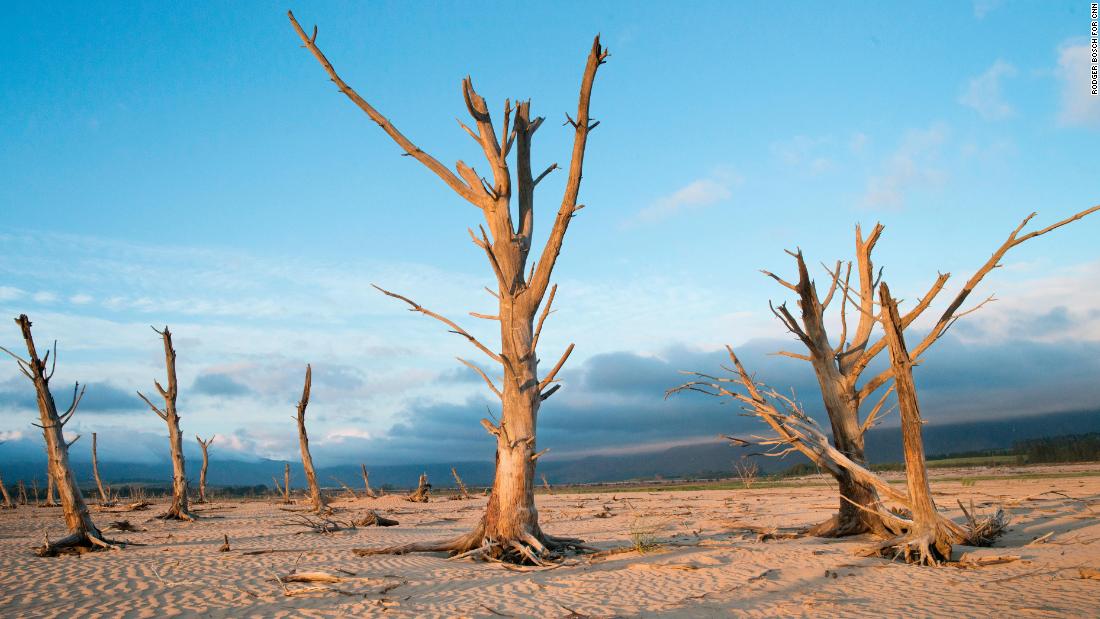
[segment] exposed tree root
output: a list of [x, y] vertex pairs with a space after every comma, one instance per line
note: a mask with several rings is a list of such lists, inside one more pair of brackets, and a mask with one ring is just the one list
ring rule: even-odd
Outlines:
[[382, 548], [357, 548], [352, 551], [359, 556], [369, 556], [385, 554], [402, 554], [418, 552], [448, 552], [453, 559], [470, 558], [479, 560], [541, 566], [562, 558], [566, 553], [597, 552], [596, 548], [584, 545], [583, 540], [551, 536], [540, 531], [523, 533], [518, 539], [495, 539], [486, 535], [483, 522], [474, 531], [448, 540], [428, 542], [418, 542]]
[[365, 515], [351, 523], [358, 527], [377, 526], [386, 527], [399, 525], [398, 521], [381, 516], [376, 510], [368, 510]]
[[177, 520], [191, 522], [197, 521], [197, 517], [187, 509], [177, 505], [175, 505], [167, 511], [155, 517], [162, 520]]
[[69, 535], [55, 542], [51, 542], [47, 536], [44, 545], [34, 548], [35, 554], [41, 557], [53, 557], [65, 554], [80, 554], [104, 550], [117, 549], [119, 543], [104, 538], [98, 531], [92, 532], [85, 531]]

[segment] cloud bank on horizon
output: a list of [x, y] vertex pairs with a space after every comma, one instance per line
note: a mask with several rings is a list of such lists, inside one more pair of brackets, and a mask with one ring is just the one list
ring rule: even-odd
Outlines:
[[[803, 363], [767, 354], [794, 345], [767, 309], [787, 293], [756, 271], [790, 272], [786, 248], [801, 247], [813, 264], [851, 257], [854, 223], [888, 225], [875, 257], [897, 294], [913, 303], [939, 270], [952, 272], [946, 300], [1028, 212], [1038, 210], [1037, 228], [1100, 201], [1094, 182], [1100, 130], [1100, 99], [1087, 94], [1087, 4], [1060, 13], [985, 1], [970, 7], [846, 7], [832, 19], [720, 3], [592, 16], [592, 24], [565, 23], [533, 7], [539, 30], [524, 35], [523, 45], [545, 51], [534, 76], [505, 52], [518, 36], [495, 22], [454, 26], [451, 8], [377, 4], [351, 7], [313, 7], [299, 18], [319, 22], [326, 51], [348, 79], [421, 146], [447, 162], [472, 153], [451, 119], [462, 107], [456, 80], [470, 71], [493, 106], [505, 96], [533, 96], [536, 111], [553, 119], [571, 104], [589, 31], [600, 30], [613, 55], [592, 102], [601, 125], [591, 138], [581, 201], [588, 205], [570, 231], [558, 267], [559, 294], [541, 346], [548, 357], [577, 342], [560, 391], [543, 406], [539, 443], [557, 457], [653, 448], [757, 429], [735, 409], [701, 397], [662, 398], [684, 370], [717, 371], [727, 342], [771, 385], [794, 388], [811, 412], [819, 412], [813, 378]], [[490, 308], [488, 268], [464, 235], [478, 215], [426, 172], [408, 163], [367, 119], [338, 96], [297, 46], [280, 11], [224, 6], [212, 33], [179, 26], [199, 18], [202, 7], [175, 8], [176, 19], [106, 8], [112, 33], [86, 24], [80, 10], [16, 9], [20, 30], [0, 45], [0, 205], [0, 317], [28, 313], [42, 342], [60, 340], [55, 395], [63, 401], [74, 379], [90, 385], [71, 432], [97, 432], [119, 460], [149, 461], [166, 457], [162, 423], [135, 396], [165, 371], [152, 325], [170, 324], [176, 336], [183, 431], [219, 437], [211, 451], [234, 457], [294, 457], [297, 444], [291, 416], [307, 361], [314, 367], [311, 432], [318, 462], [426, 463], [491, 458], [493, 445], [476, 420], [497, 413], [479, 377], [452, 360], [470, 354], [467, 343], [369, 287], [377, 282], [458, 321], [485, 342], [496, 340], [491, 325], [467, 315]], [[959, 323], [916, 372], [927, 417], [933, 422], [1100, 407], [1100, 258], [1094, 249], [1100, 220], [1095, 216], [1014, 249], [976, 294], [1000, 299]], [[0, 446], [36, 445], [33, 392], [13, 364], [0, 364]], [[533, 148], [547, 163], [567, 157], [568, 137], [549, 122]], [[562, 179], [551, 176], [540, 187], [535, 224], [546, 229]], [[242, 43], [228, 58], [205, 42], [218, 35]], [[18, 331], [0, 322], [0, 345], [18, 349]], [[807, 37], [798, 55], [789, 51], [791, 35]]]

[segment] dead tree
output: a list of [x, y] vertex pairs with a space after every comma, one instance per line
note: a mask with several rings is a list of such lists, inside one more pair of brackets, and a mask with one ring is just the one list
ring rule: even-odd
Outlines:
[[2, 477], [0, 477], [0, 493], [2, 493], [3, 503], [2, 507], [5, 509], [15, 509], [16, 507], [15, 503], [13, 502], [5, 485], [3, 481]]
[[377, 498], [377, 496], [373, 490], [370, 486], [369, 479], [369, 473], [366, 468], [365, 464], [361, 464], [361, 471], [364, 485], [365, 489], [365, 494], [370, 498]]
[[28, 504], [26, 489], [24, 481], [21, 479], [17, 481], [17, 489], [19, 493], [19, 504], [24, 506]]
[[276, 488], [283, 496], [283, 504], [290, 504], [293, 502], [290, 496], [290, 488], [291, 480], [290, 465], [287, 461], [284, 466], [284, 482], [281, 488], [277, 479], [273, 475], [273, 479]]
[[420, 502], [425, 503], [429, 502], [430, 492], [432, 487], [428, 480], [426, 473], [422, 473], [418, 479], [418, 486], [413, 492], [406, 496], [406, 500], [413, 502]]
[[[911, 361], [897, 368], [901, 377], [898, 386], [910, 409], [902, 414], [907, 474], [909, 492], [902, 492], [832, 445], [828, 437], [795, 400], [758, 381], [747, 372], [731, 348], [726, 347], [733, 367], [722, 367], [733, 376], [717, 376], [699, 372], [687, 372], [696, 379], [668, 391], [666, 396], [685, 391], [694, 391], [713, 396], [730, 398], [740, 403], [749, 415], [758, 417], [776, 432], [776, 438], [758, 440], [758, 444], [772, 447], [765, 455], [781, 457], [795, 451], [802, 453], [817, 466], [836, 477], [842, 470], [858, 483], [872, 489], [878, 497], [874, 503], [863, 508], [871, 511], [882, 524], [880, 536], [888, 540], [870, 548], [866, 554], [888, 553], [914, 562], [933, 563], [949, 557], [951, 544], [988, 545], [1005, 529], [1006, 521], [1001, 510], [981, 522], [968, 515], [968, 527], [960, 525], [937, 513], [928, 488], [919, 415], [912, 386]], [[896, 503], [913, 516], [906, 516], [903, 511], [887, 509], [883, 499]], [[924, 542], [929, 542], [934, 551], [922, 552]], [[900, 320], [894, 325], [900, 338]]]
[[[297, 406], [297, 422], [302, 462], [308, 485], [311, 501], [312, 511], [319, 513], [331, 510], [317, 483], [315, 470], [309, 448], [308, 439], [305, 423], [306, 410], [309, 402], [311, 383], [311, 367], [307, 364], [302, 397]], [[286, 492], [289, 499], [289, 483]]]
[[[469, 231], [473, 243], [483, 250], [494, 275], [496, 291], [488, 290], [497, 304], [496, 313], [472, 315], [500, 324], [500, 350], [494, 351], [454, 322], [401, 295], [378, 288], [382, 293], [407, 303], [412, 310], [441, 321], [500, 366], [503, 377], [499, 388], [485, 371], [470, 361], [459, 359], [482, 378], [502, 404], [502, 419], [498, 425], [484, 419], [481, 423], [496, 440], [496, 467], [491, 498], [477, 528], [465, 536], [437, 543], [418, 543], [381, 550], [377, 552], [446, 551], [457, 554], [481, 548], [477, 553], [509, 561], [536, 563], [563, 550], [580, 549], [580, 540], [553, 537], [541, 531], [534, 499], [534, 470], [539, 453], [536, 449], [536, 421], [540, 404], [558, 389], [556, 375], [574, 348], [571, 343], [549, 371], [540, 374], [536, 349], [543, 324], [550, 311], [555, 289], [549, 284], [567, 229], [582, 206], [578, 202], [586, 144], [590, 133], [599, 123], [589, 117], [589, 106], [596, 73], [609, 55], [596, 36], [588, 55], [581, 81], [576, 117], [565, 116], [574, 137], [564, 194], [542, 252], [528, 270], [528, 260], [534, 236], [534, 195], [537, 184], [559, 166], [552, 164], [535, 177], [531, 165], [532, 138], [545, 119], [531, 116], [530, 101], [505, 102], [499, 137], [484, 99], [476, 92], [469, 76], [462, 83], [463, 98], [475, 128], [459, 123], [484, 153], [493, 179], [488, 181], [460, 160], [456, 165], [457, 174], [414, 144], [385, 117], [342, 80], [316, 44], [317, 28], [308, 36], [291, 14], [290, 21], [307, 50], [317, 59], [333, 83], [412, 158], [423, 164], [463, 199], [480, 209], [487, 225]], [[515, 179], [511, 174], [507, 157], [515, 146]], [[515, 191], [517, 222], [512, 220], [513, 187]]]
[[47, 488], [44, 506], [49, 507], [58, 506], [58, 501], [56, 500], [55, 481], [52, 475], [50, 475], [47, 469]]
[[164, 519], [174, 519], [192, 521], [196, 518], [189, 510], [185, 463], [182, 445], [182, 434], [180, 430], [176, 402], [178, 393], [175, 364], [176, 354], [172, 344], [171, 334], [167, 326], [162, 331], [152, 328], [162, 338], [164, 350], [168, 386], [166, 390], [158, 381], [154, 380], [155, 388], [165, 401], [163, 410], [158, 407], [139, 391], [137, 395], [167, 424], [173, 467], [173, 495], [171, 505], [167, 511], [157, 517]]
[[109, 506], [115, 503], [112, 499], [109, 492], [105, 489], [100, 476], [98, 467], [97, 446], [97, 433], [92, 432], [91, 455], [91, 462], [93, 475], [97, 486], [101, 506]]
[[[867, 237], [856, 227], [854, 275], [859, 282], [852, 282], [853, 263], [837, 261], [834, 268], [825, 267], [830, 282], [824, 298], [820, 296], [801, 252], [788, 252], [796, 261], [798, 279], [791, 283], [768, 271], [763, 272], [797, 295], [799, 317], [795, 316], [784, 303], [771, 309], [773, 313], [807, 350], [806, 354], [784, 351], [776, 354], [809, 362], [813, 368], [829, 418], [835, 447], [855, 462], [865, 464], [864, 434], [878, 419], [891, 389], [883, 390], [893, 378], [893, 369], [889, 367], [862, 381], [862, 376], [872, 362], [887, 346], [883, 338], [871, 339], [878, 323], [874, 290], [881, 280], [882, 270], [876, 273], [872, 260], [872, 252], [884, 228], [878, 223]], [[1036, 214], [1027, 216], [966, 282], [911, 353], [915, 361], [959, 319], [990, 301], [992, 296], [966, 311], [961, 307], [985, 276], [1000, 265], [1000, 261], [1009, 250], [1025, 242], [1100, 210], [1100, 206], [1095, 206], [1042, 229], [1021, 235], [1023, 229]], [[874, 489], [856, 481], [844, 467], [836, 470], [840, 496], [838, 513], [828, 520], [811, 528], [810, 534], [829, 537], [852, 535], [865, 532], [886, 533], [885, 525], [874, 510], [866, 509], [879, 501]], [[907, 328], [928, 310], [945, 286], [951, 274], [942, 272], [915, 305], [901, 317], [902, 329]], [[831, 337], [826, 327], [826, 310], [837, 297], [839, 301], [840, 334], [838, 338]], [[865, 415], [860, 412], [877, 393], [878, 398]], [[856, 319], [853, 328], [849, 328], [849, 305]]]
[[45, 367], [51, 353], [40, 359], [36, 349], [31, 330], [32, 323], [24, 313], [16, 319], [24, 339], [29, 359], [24, 359], [7, 350], [2, 349], [16, 359], [21, 371], [35, 386], [40, 417], [40, 424], [34, 424], [42, 429], [49, 463], [49, 475], [56, 480], [60, 499], [69, 535], [56, 542], [47, 541], [36, 551], [42, 556], [53, 556], [62, 552], [80, 552], [114, 547], [103, 536], [92, 520], [69, 462], [68, 449], [72, 442], [66, 442], [62, 429], [75, 413], [84, 393], [84, 388], [74, 387], [72, 403], [64, 413], [59, 414], [49, 386], [56, 364], [56, 341], [53, 352], [53, 359], [48, 372]]
[[463, 481], [458, 474], [456, 468], [452, 466], [451, 471], [453, 476], [456, 482], [456, 486], [459, 492], [459, 498], [463, 499], [467, 499], [471, 498], [467, 488]]
[[213, 441], [215, 437], [213, 436], [205, 441], [196, 434], [196, 439], [200, 446], [202, 453], [202, 464], [200, 472], [199, 491], [199, 503], [207, 503], [206, 492], [206, 483], [208, 467], [209, 463], [208, 448]]

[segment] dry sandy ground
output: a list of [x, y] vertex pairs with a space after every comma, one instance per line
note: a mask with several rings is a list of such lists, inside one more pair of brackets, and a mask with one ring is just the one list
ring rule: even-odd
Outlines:
[[[937, 501], [957, 517], [956, 499], [973, 500], [980, 511], [1002, 503], [1013, 518], [1010, 533], [993, 548], [968, 550], [972, 556], [1015, 555], [1019, 561], [968, 569], [956, 567], [923, 568], [855, 555], [869, 540], [782, 539], [762, 541], [744, 525], [787, 528], [811, 524], [828, 516], [836, 505], [830, 488], [818, 485], [766, 489], [540, 495], [538, 501], [542, 523], [551, 533], [582, 537], [602, 549], [630, 548], [632, 535], [651, 535], [661, 545], [645, 553], [632, 551], [571, 558], [552, 570], [514, 571], [499, 564], [449, 560], [442, 555], [356, 557], [349, 549], [450, 536], [470, 529], [479, 516], [486, 499], [411, 504], [395, 497], [337, 502], [337, 518], [347, 518], [370, 508], [400, 520], [400, 526], [317, 534], [286, 523], [295, 515], [273, 502], [221, 502], [199, 507], [204, 518], [198, 523], [167, 523], [152, 519], [159, 506], [143, 512], [95, 514], [100, 526], [124, 518], [147, 530], [135, 533], [109, 532], [110, 537], [144, 543], [115, 551], [49, 559], [32, 556], [30, 549], [48, 531], [54, 540], [62, 535], [59, 509], [26, 507], [0, 513], [0, 617], [288, 617], [385, 615], [422, 617], [799, 616], [1100, 617], [1100, 581], [1080, 578], [1078, 567], [1100, 567], [1100, 466], [1092, 465], [1093, 476], [934, 482]], [[287, 597], [273, 575], [289, 573], [295, 566], [299, 572], [321, 570], [344, 575], [345, 580], [313, 593]], [[232, 551], [219, 553], [223, 533], [229, 535]], [[1033, 539], [1052, 532], [1042, 543], [1028, 545]], [[247, 554], [257, 550], [279, 550], [275, 553]], [[937, 471], [940, 478], [961, 473]], [[287, 584], [292, 590], [312, 585]]]

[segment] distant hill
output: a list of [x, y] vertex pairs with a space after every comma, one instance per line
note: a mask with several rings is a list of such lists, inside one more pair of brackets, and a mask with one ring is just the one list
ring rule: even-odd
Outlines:
[[[606, 482], [636, 479], [718, 477], [732, 476], [734, 461], [757, 450], [733, 447], [717, 437], [712, 441], [643, 453], [584, 457], [573, 459], [546, 459], [540, 462], [538, 472], [546, 476], [551, 484]], [[1011, 448], [1016, 441], [1100, 431], [1100, 409], [1008, 418], [1000, 420], [927, 425], [924, 430], [926, 453], [930, 456], [946, 454]], [[450, 467], [455, 466], [467, 485], [482, 486], [491, 483], [493, 472], [492, 461], [403, 465], [368, 464], [372, 486], [412, 487], [421, 472], [426, 472], [437, 487], [453, 486]], [[282, 477], [284, 462], [263, 459], [252, 461], [215, 459], [211, 461], [207, 482], [213, 486], [271, 485], [272, 476]], [[170, 478], [170, 464], [125, 463], [104, 461], [100, 463], [100, 473], [108, 483], [167, 483]], [[0, 450], [0, 468], [7, 483], [44, 477], [45, 462], [43, 454], [36, 450], [12, 455]], [[866, 439], [868, 459], [873, 463], [902, 461], [900, 430], [895, 427], [871, 429]], [[334, 476], [356, 489], [362, 486], [359, 464], [318, 468], [318, 480], [325, 486], [337, 486]], [[807, 460], [792, 454], [783, 459], [755, 456], [763, 473], [775, 472]], [[89, 463], [74, 463], [74, 470], [82, 483], [91, 483], [92, 475]], [[301, 487], [304, 478], [299, 463], [291, 462], [294, 487]]]

